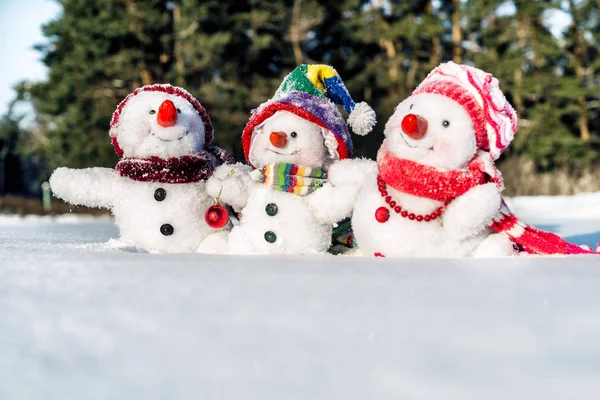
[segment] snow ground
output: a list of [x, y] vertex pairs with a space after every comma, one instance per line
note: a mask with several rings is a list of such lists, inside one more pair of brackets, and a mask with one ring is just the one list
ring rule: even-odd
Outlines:
[[[57, 218], [0, 217], [0, 399], [462, 399], [597, 399], [600, 394], [600, 263], [594, 256], [471, 260], [404, 260], [333, 257], [296, 258], [150, 254], [115, 249], [105, 241], [118, 235], [110, 220], [68, 216]], [[509, 201], [515, 212], [529, 222], [564, 234], [579, 244], [600, 242], [600, 194], [559, 198], [517, 198]]]

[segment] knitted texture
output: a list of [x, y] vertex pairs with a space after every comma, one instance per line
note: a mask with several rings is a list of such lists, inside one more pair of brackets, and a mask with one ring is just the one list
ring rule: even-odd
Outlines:
[[173, 86], [169, 84], [155, 84], [143, 86], [137, 89], [126, 97], [118, 106], [112, 116], [109, 133], [111, 138], [111, 143], [113, 144], [115, 151], [119, 157], [123, 157], [123, 151], [119, 145], [116, 135], [120, 117], [124, 109], [131, 98], [143, 92], [161, 92], [181, 97], [190, 103], [199, 114], [204, 123], [205, 133], [205, 145], [209, 145], [212, 141], [214, 136], [214, 130], [209, 116], [204, 108], [199, 101], [183, 88]]
[[292, 92], [285, 97], [264, 103], [254, 112], [242, 133], [242, 143], [245, 157], [247, 162], [251, 164], [249, 157], [250, 147], [254, 130], [266, 120], [271, 117], [278, 111], [287, 111], [316, 124], [332, 132], [338, 144], [337, 151], [341, 160], [352, 156], [352, 142], [347, 125], [341, 114], [333, 103], [325, 98], [318, 97], [304, 92]]
[[300, 165], [285, 163], [267, 164], [261, 171], [262, 175], [262, 183], [274, 190], [299, 195], [307, 195], [322, 187], [326, 181], [327, 175], [323, 169], [306, 167]]
[[447, 62], [435, 68], [415, 90], [412, 94], [431, 93], [446, 96], [458, 102], [467, 111], [473, 122], [478, 147], [489, 152], [494, 160], [498, 158], [513, 139], [517, 128], [517, 114], [505, 98], [499, 87], [499, 81], [490, 74], [473, 67]]
[[[386, 184], [399, 191], [420, 197], [436, 200], [447, 204], [456, 198], [462, 195], [475, 186], [494, 181], [500, 192], [503, 187], [501, 175], [487, 154], [479, 152], [469, 164], [466, 169], [448, 171], [421, 164], [408, 160], [395, 157], [383, 146], [379, 151], [377, 159], [379, 174]], [[503, 200], [502, 205], [494, 218], [491, 227], [494, 231], [506, 234], [521, 250], [531, 254], [547, 255], [560, 254], [599, 254], [567, 242], [555, 234], [537, 229], [522, 222], [513, 214]]]
[[209, 178], [216, 167], [224, 163], [234, 163], [233, 159], [227, 152], [217, 147], [211, 146], [207, 150], [193, 155], [189, 155], [165, 159], [153, 156], [146, 158], [125, 158], [120, 160], [117, 164], [115, 168], [120, 175], [136, 181], [145, 182], [156, 182], [177, 184], [198, 182]]

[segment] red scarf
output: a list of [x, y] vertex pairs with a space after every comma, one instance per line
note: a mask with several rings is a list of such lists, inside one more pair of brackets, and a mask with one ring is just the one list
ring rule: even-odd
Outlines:
[[[379, 174], [386, 184], [399, 191], [413, 195], [439, 201], [447, 204], [456, 198], [462, 195], [475, 186], [490, 182], [496, 183], [499, 191], [503, 190], [501, 174], [495, 167], [492, 160], [483, 153], [478, 153], [468, 165], [466, 169], [458, 170], [443, 170], [408, 160], [395, 157], [383, 146], [379, 152], [377, 159]], [[501, 207], [490, 226], [495, 232], [503, 232], [516, 244], [519, 249], [531, 254], [549, 255], [554, 254], [599, 254], [574, 244], [569, 243], [553, 233], [542, 231], [526, 224], [519, 220], [510, 210], [503, 199]]]
[[208, 179], [212, 174], [215, 168], [224, 163], [234, 163], [233, 159], [226, 151], [215, 146], [211, 146], [205, 150], [195, 154], [165, 159], [159, 157], [153, 156], [146, 158], [125, 158], [119, 161], [115, 167], [120, 175], [137, 181], [146, 182], [155, 182], [179, 184], [182, 183], [191, 183]]

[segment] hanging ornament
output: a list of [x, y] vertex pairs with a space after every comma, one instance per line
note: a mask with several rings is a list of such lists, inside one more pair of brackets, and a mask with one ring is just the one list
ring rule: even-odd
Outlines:
[[[227, 209], [221, 204], [220, 200], [220, 196], [223, 189], [222, 183], [217, 197], [214, 201], [213, 205], [208, 208], [205, 213], [204, 217], [206, 222], [208, 226], [214, 229], [219, 229], [224, 227], [228, 223], [229, 219], [229, 213]], [[235, 170], [231, 170], [225, 178], [225, 179], [232, 175], [233, 175], [234, 171]]]

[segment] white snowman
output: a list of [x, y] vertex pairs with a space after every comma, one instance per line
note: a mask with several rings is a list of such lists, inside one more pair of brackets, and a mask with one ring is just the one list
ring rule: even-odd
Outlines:
[[[331, 197], [332, 185], [327, 182], [327, 169], [333, 163], [349, 156], [352, 150], [352, 143], [347, 125], [337, 108], [336, 103], [344, 106], [350, 114], [348, 122], [356, 133], [367, 134], [375, 124], [375, 113], [366, 103], [354, 103], [340, 78], [332, 67], [321, 65], [301, 65], [286, 77], [273, 98], [259, 107], [250, 119], [242, 134], [243, 147], [249, 166], [239, 164], [219, 167], [207, 183], [207, 192], [241, 212], [240, 222], [228, 235], [224, 233], [213, 235], [201, 245], [200, 252], [222, 251], [237, 254], [314, 254], [327, 252], [332, 243], [332, 227], [343, 218], [340, 210], [350, 206], [339, 207], [344, 200]], [[335, 188], [335, 193], [340, 194], [345, 188]]]
[[110, 136], [116, 152], [121, 158], [115, 169], [105, 168], [72, 169], [59, 167], [51, 176], [50, 183], [54, 195], [72, 204], [110, 209], [114, 215], [116, 224], [119, 228], [123, 244], [158, 252], [194, 252], [206, 236], [216, 231], [207, 225], [203, 214], [212, 204], [212, 198], [205, 192], [205, 182], [217, 166], [234, 160], [223, 150], [209, 145], [213, 137], [213, 127], [209, 117], [202, 105], [185, 90], [166, 84], [154, 84], [137, 89], [122, 101], [113, 115], [110, 128]]
[[[544, 232], [523, 223], [511, 213], [501, 197], [502, 178], [494, 163], [513, 138], [517, 127], [517, 115], [499, 88], [499, 82], [490, 74], [472, 67], [448, 62], [434, 69], [407, 99], [399, 104], [386, 124], [384, 141], [378, 153], [377, 162], [365, 160], [347, 160], [334, 164], [329, 172], [329, 178], [334, 187], [347, 187], [352, 183], [358, 188], [353, 210], [344, 210], [352, 215], [352, 225], [360, 254], [368, 256], [409, 257], [491, 257], [513, 255], [518, 250], [535, 254], [584, 254], [590, 251], [566, 242], [552, 233]], [[346, 189], [342, 195], [352, 197]]]

